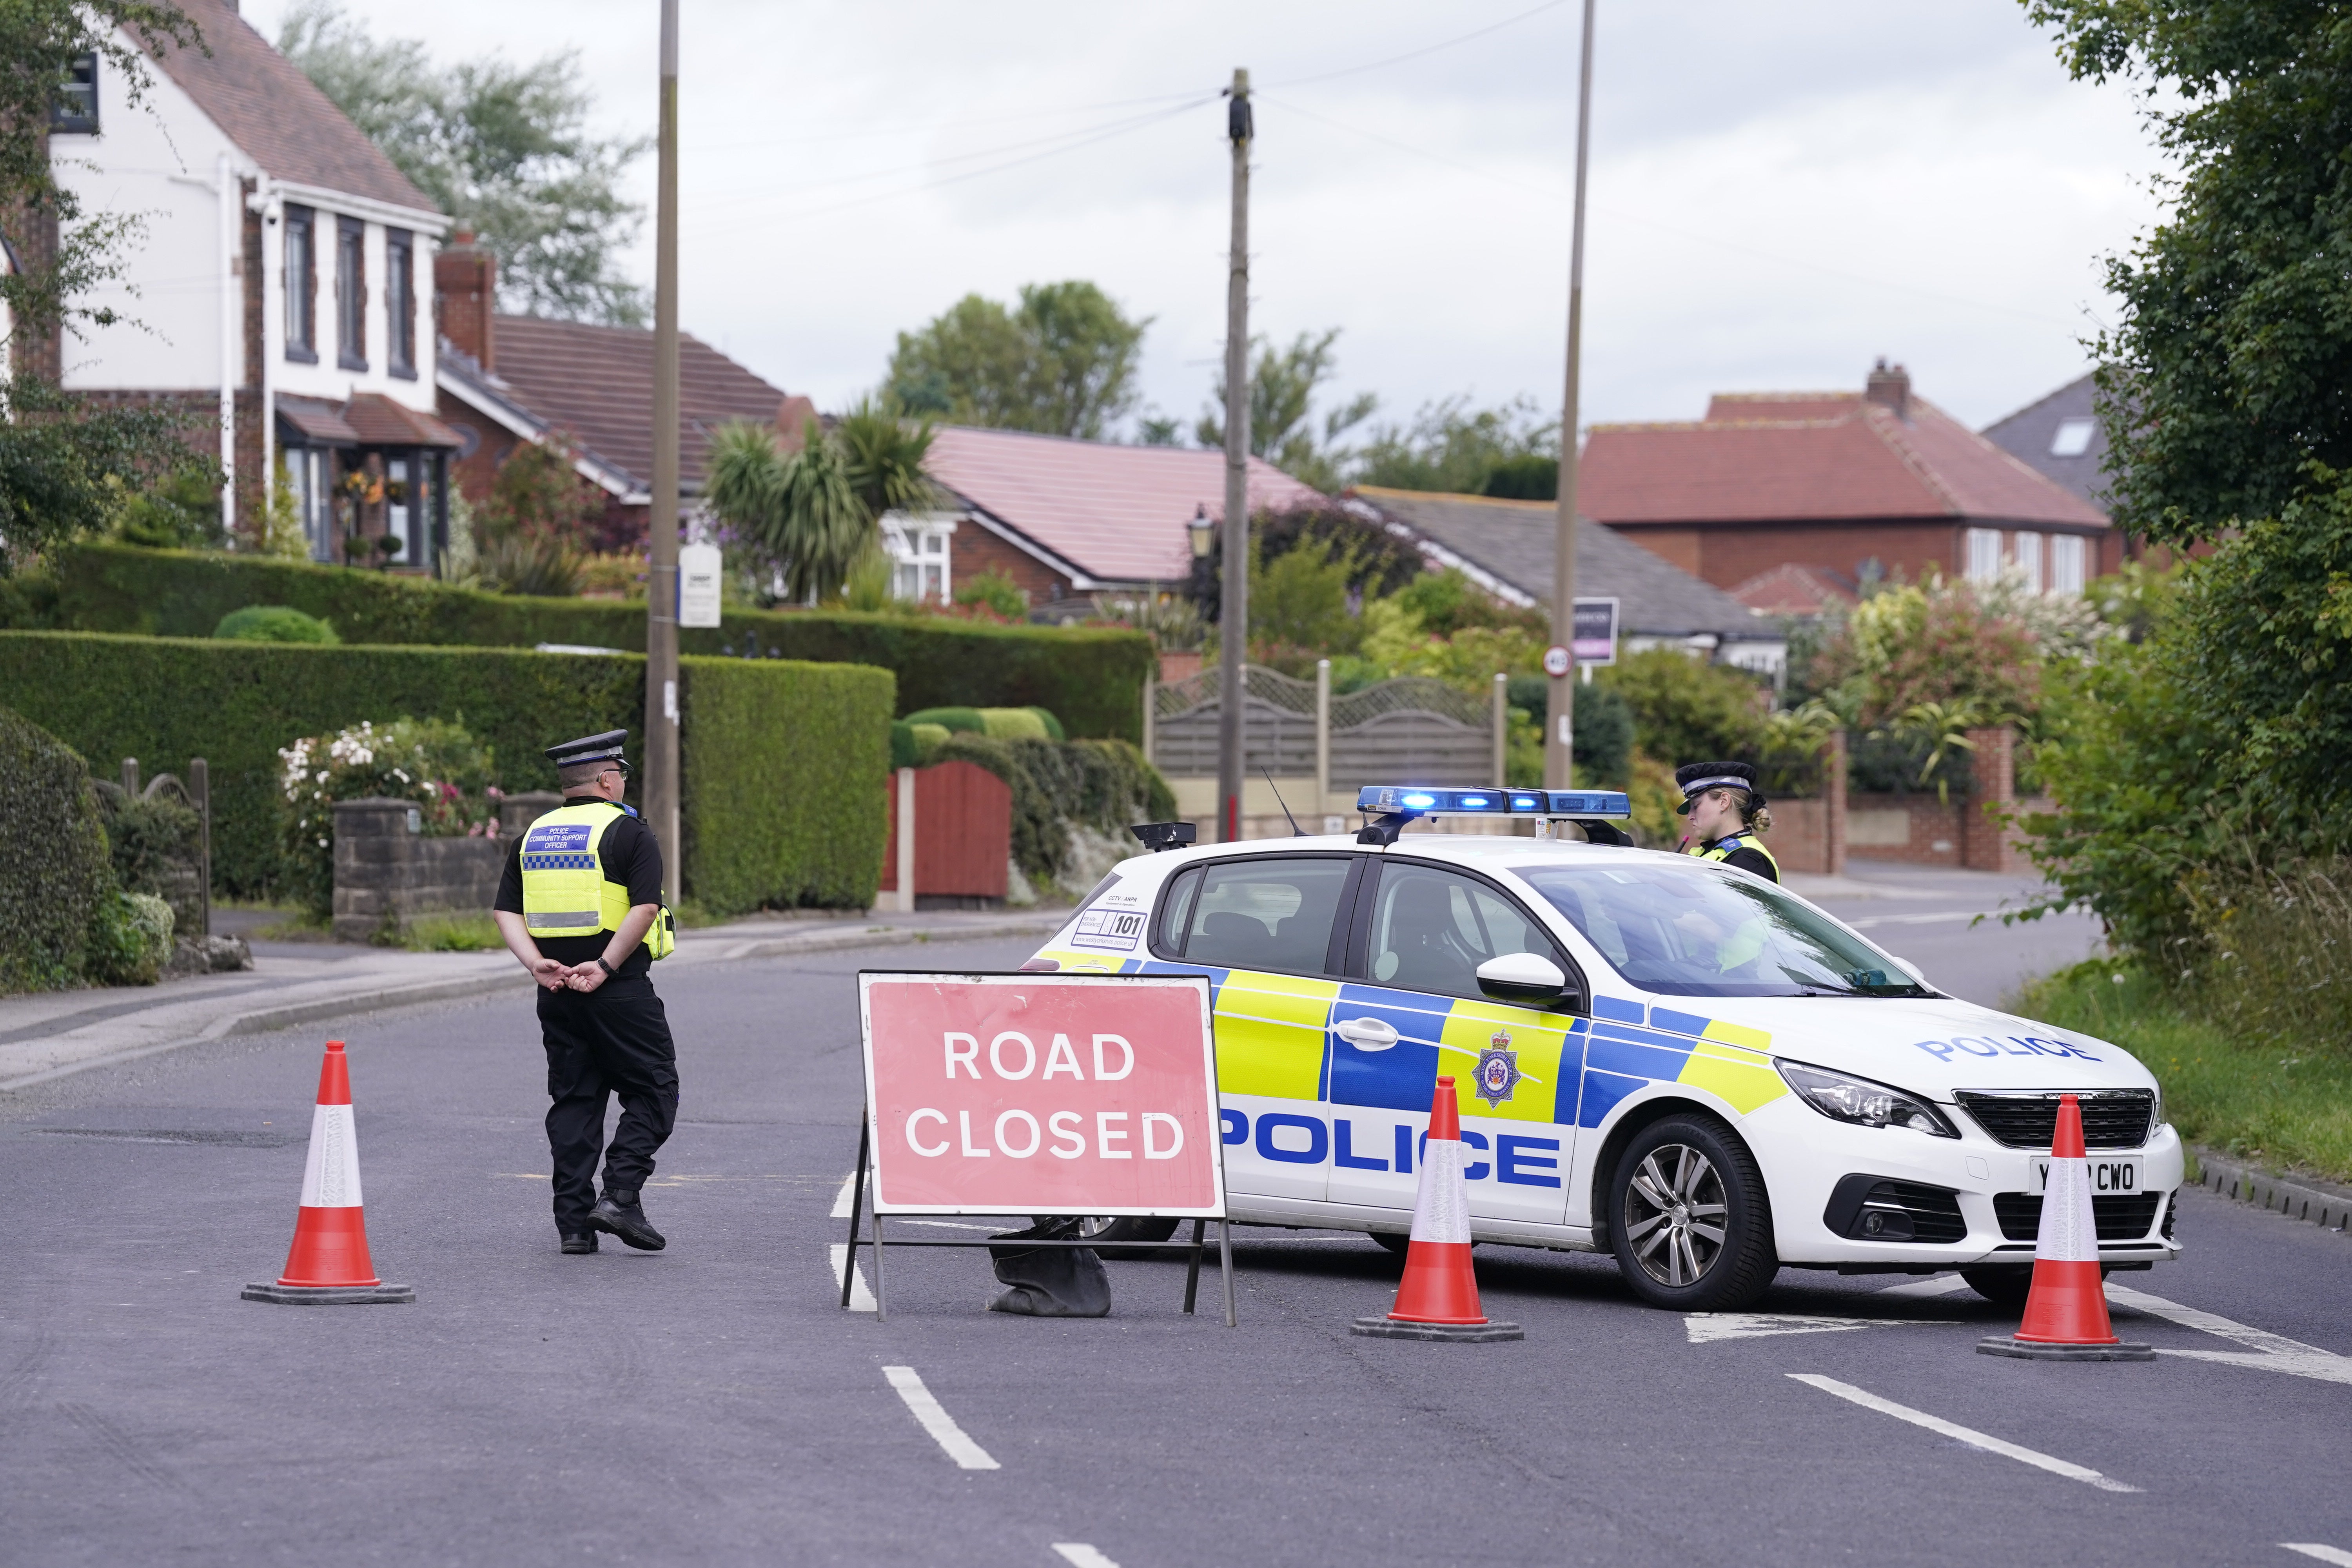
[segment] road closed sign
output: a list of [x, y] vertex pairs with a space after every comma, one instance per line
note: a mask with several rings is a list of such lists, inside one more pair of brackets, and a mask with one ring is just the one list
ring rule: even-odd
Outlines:
[[874, 1142], [874, 1208], [880, 1213], [1222, 1216], [1225, 1203], [1208, 979], [1199, 975], [967, 974], [861, 973], [859, 977], [868, 1117]]

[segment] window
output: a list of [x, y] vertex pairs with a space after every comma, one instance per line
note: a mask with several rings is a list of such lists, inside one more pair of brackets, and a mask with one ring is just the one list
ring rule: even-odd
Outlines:
[[86, 52], [76, 58], [50, 111], [51, 133], [74, 134], [97, 134], [100, 129], [97, 80], [98, 66], [96, 52]]
[[2096, 430], [2096, 420], [2084, 416], [2061, 419], [2055, 428], [2050, 449], [2050, 456], [2061, 458], [2080, 458], [2087, 452]]
[[2086, 542], [2081, 535], [2061, 535], [2052, 538], [2051, 590], [2059, 594], [2080, 594], [2086, 584]]
[[387, 356], [390, 374], [408, 380], [415, 377], [414, 254], [413, 237], [406, 231], [387, 229]]
[[1207, 965], [1309, 974], [1327, 973], [1331, 936], [1350, 868], [1349, 856], [1311, 858], [1259, 857], [1212, 865], [1174, 889], [1164, 919], [1162, 943], [1187, 962]]
[[286, 358], [300, 363], [315, 363], [317, 360], [315, 334], [316, 258], [315, 244], [316, 218], [312, 209], [289, 205], [284, 209], [285, 237]]
[[1918, 996], [1931, 994], [1885, 955], [1770, 884], [1752, 878], [1684, 866], [1621, 864], [1584, 867], [1541, 865], [1514, 868], [1570, 921], [1627, 982], [1656, 994], [1701, 996], [1821, 995]]
[[287, 474], [301, 522], [310, 560], [331, 561], [333, 544], [331, 503], [328, 492], [327, 453], [316, 447], [288, 447], [283, 453]]
[[1966, 530], [1966, 578], [1973, 582], [1991, 582], [2000, 578], [2001, 563], [2001, 535], [1997, 530], [1973, 529]]
[[2022, 584], [2028, 592], [2040, 593], [2043, 586], [2043, 536], [2038, 532], [2020, 531], [2013, 536], [2013, 559], [2019, 570]]
[[337, 219], [337, 298], [339, 364], [341, 368], [362, 371], [367, 368], [365, 330], [364, 225], [354, 218]]
[[950, 537], [956, 524], [950, 520], [917, 520], [901, 516], [891, 519], [884, 527], [884, 543], [894, 563], [893, 596], [902, 600], [946, 602], [950, 595]]
[[1482, 882], [1460, 874], [1401, 862], [1382, 865], [1365, 963], [1369, 979], [1399, 988], [1474, 999], [1483, 998], [1475, 972], [1481, 963], [1508, 953], [1531, 952], [1559, 963], [1555, 946], [1520, 908]]

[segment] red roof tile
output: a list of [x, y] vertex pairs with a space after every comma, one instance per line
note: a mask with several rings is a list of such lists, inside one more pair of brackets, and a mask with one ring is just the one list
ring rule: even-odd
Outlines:
[[1760, 616], [1815, 617], [1831, 608], [1848, 608], [1857, 603], [1857, 595], [1823, 569], [1792, 563], [1784, 563], [1759, 574], [1730, 590], [1731, 596]]
[[425, 446], [455, 448], [463, 445], [455, 432], [432, 413], [407, 407], [381, 394], [363, 393], [354, 395], [341, 412], [343, 420], [362, 446]]
[[[944, 426], [935, 432], [929, 466], [936, 479], [971, 503], [1099, 582], [1171, 581], [1189, 574], [1191, 552], [1185, 527], [1203, 504], [1212, 519], [1223, 516], [1224, 459], [1222, 451], [1099, 443], [1005, 430]], [[1255, 458], [1249, 464], [1248, 493], [1251, 508], [1281, 510], [1323, 500], [1319, 492]]]

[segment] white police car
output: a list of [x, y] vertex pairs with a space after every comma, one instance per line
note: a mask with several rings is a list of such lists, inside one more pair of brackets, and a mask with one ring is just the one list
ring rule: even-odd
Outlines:
[[[1166, 849], [1122, 862], [1025, 967], [1035, 970], [1208, 973], [1213, 982], [1227, 1188], [1237, 1222], [1360, 1230], [1402, 1249], [1436, 1077], [1456, 1080], [1475, 1237], [1486, 1242], [1613, 1252], [1632, 1289], [1654, 1305], [1689, 1311], [1736, 1308], [1760, 1294], [1781, 1265], [1864, 1273], [1956, 1269], [1990, 1300], [2023, 1300], [2061, 1091], [2081, 1100], [2103, 1262], [2126, 1269], [2177, 1257], [2172, 1212], [2184, 1159], [2151, 1073], [2116, 1046], [1940, 994], [1911, 966], [1800, 897], [1737, 868], [1630, 847], [1609, 821], [1627, 815], [1622, 794], [1373, 787], [1363, 791], [1361, 834]], [[1534, 817], [1539, 837], [1401, 831], [1415, 816]], [[1170, 1222], [1117, 1220], [1110, 1234], [1155, 1239]], [[1580, 823], [1591, 842], [1560, 836], [1561, 820]]]

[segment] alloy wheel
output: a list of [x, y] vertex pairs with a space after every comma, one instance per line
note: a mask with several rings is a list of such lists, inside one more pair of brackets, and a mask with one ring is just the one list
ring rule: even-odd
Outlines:
[[1622, 1220], [1633, 1257], [1646, 1276], [1660, 1284], [1678, 1289], [1696, 1283], [1722, 1252], [1727, 1237], [1727, 1204], [1722, 1178], [1706, 1154], [1686, 1143], [1665, 1143], [1648, 1152], [1626, 1186]]

